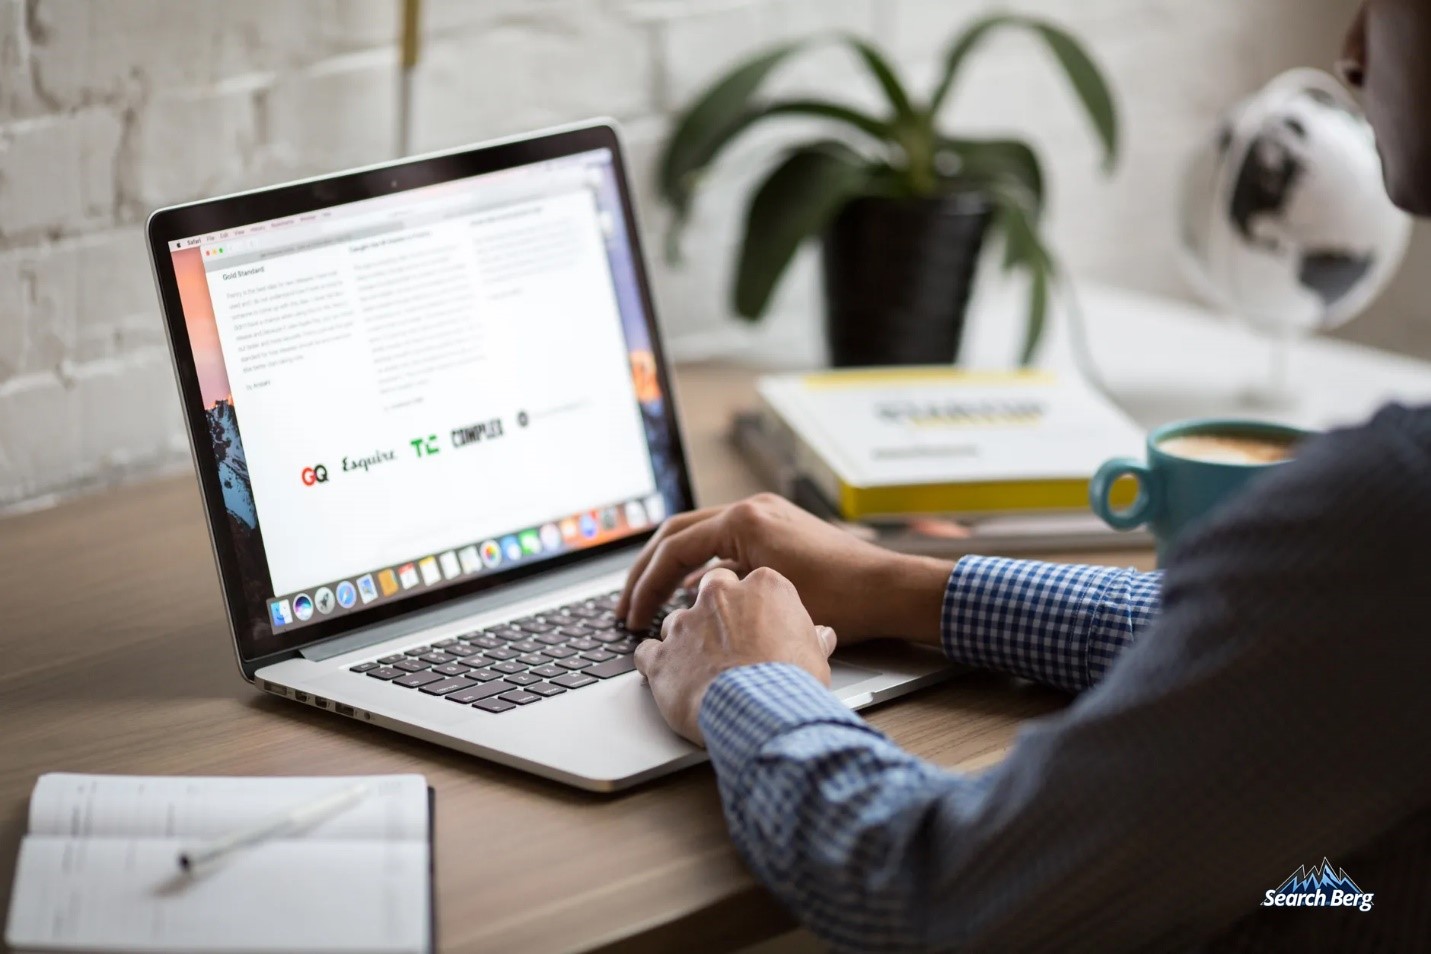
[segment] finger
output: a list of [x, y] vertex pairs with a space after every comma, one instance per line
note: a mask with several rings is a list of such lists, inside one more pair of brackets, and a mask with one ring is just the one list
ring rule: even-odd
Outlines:
[[719, 581], [738, 582], [739, 578], [734, 571], [726, 567], [716, 566], [707, 572], [700, 580], [697, 597], [709, 587]]
[[655, 663], [657, 654], [661, 646], [661, 641], [653, 639], [645, 639], [637, 646], [634, 656], [634, 660], [638, 671], [649, 680], [651, 669]]
[[725, 568], [738, 573], [739, 564], [733, 560], [722, 560], [703, 567], [688, 575], [680, 584], [683, 589], [696, 589], [705, 574], [716, 568]]
[[670, 535], [703, 520], [709, 519], [719, 513], [721, 508], [712, 507], [677, 514], [667, 518], [643, 548], [629, 571], [615, 610], [618, 618], [625, 618], [629, 608], [633, 587], [651, 560], [657, 547]]
[[830, 627], [818, 624], [815, 628], [816, 636], [820, 640], [824, 653], [827, 658], [835, 651], [838, 641], [836, 632]]
[[724, 514], [696, 522], [667, 536], [654, 550], [631, 588], [631, 597], [626, 609], [625, 621], [629, 630], [638, 631], [649, 624], [657, 609], [671, 596], [680, 580], [715, 557], [728, 558], [734, 556], [729, 531], [729, 521]]

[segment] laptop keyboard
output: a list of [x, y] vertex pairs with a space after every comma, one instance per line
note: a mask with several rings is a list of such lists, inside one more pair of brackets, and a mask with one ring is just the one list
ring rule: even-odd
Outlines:
[[618, 592], [574, 602], [556, 609], [506, 622], [456, 637], [417, 646], [349, 667], [351, 672], [491, 713], [505, 712], [633, 671], [635, 646], [644, 638], [659, 636], [661, 624], [670, 612], [690, 605], [695, 594], [681, 590], [657, 614], [648, 632], [634, 635], [614, 615]]

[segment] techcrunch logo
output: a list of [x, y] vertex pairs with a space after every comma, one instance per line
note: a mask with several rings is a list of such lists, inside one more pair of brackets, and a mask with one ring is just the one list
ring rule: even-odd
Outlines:
[[1363, 893], [1358, 885], [1341, 869], [1334, 868], [1325, 857], [1321, 864], [1310, 868], [1300, 867], [1277, 888], [1266, 891], [1261, 907], [1349, 907], [1366, 913], [1373, 908], [1374, 893]]

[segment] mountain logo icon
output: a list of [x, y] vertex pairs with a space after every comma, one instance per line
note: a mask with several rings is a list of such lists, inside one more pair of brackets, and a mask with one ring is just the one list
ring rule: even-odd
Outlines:
[[1363, 912], [1372, 910], [1374, 894], [1363, 891], [1342, 869], [1335, 867], [1325, 856], [1321, 863], [1310, 867], [1301, 866], [1277, 888], [1266, 891], [1261, 906], [1268, 907], [1354, 907]]

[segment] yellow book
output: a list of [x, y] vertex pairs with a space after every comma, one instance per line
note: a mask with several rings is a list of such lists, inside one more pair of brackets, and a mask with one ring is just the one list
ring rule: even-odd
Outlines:
[[[843, 370], [762, 377], [758, 384], [764, 426], [799, 472], [812, 481], [849, 521], [908, 514], [948, 514], [1088, 509], [1088, 481], [1099, 465], [1109, 457], [1140, 454], [1144, 436], [1126, 415], [1081, 380], [1038, 371], [974, 372], [938, 367]], [[1118, 486], [1114, 503], [1131, 504], [1135, 488]]]

